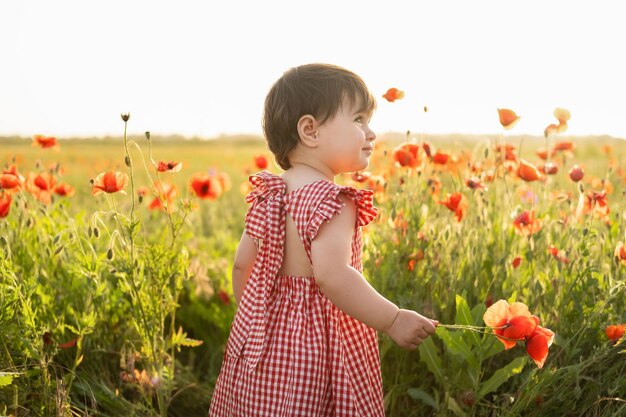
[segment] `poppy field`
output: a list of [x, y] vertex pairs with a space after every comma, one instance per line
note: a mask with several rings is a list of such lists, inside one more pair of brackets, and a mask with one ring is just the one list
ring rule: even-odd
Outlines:
[[[409, 308], [440, 321], [437, 332], [414, 351], [404, 351], [384, 336], [379, 337], [386, 410], [388, 416], [626, 416], [626, 208], [626, 141], [606, 137], [581, 139], [566, 136], [570, 113], [557, 107], [552, 116], [557, 120], [535, 137], [515, 135], [515, 125], [522, 122], [512, 109], [499, 109], [493, 113], [502, 131], [465, 141], [413, 133], [377, 138], [369, 170], [339, 177], [338, 183], [373, 190], [380, 216], [363, 230], [365, 278], [380, 292], [402, 308]], [[167, 141], [145, 135], [126, 135], [131, 115], [122, 114], [119, 139], [60, 140], [42, 135], [1, 142], [0, 154], [0, 416], [206, 416], [235, 309], [230, 283], [231, 264], [244, 226], [249, 175], [264, 169], [279, 173], [263, 140]], [[386, 92], [388, 102], [403, 98], [400, 90]]]

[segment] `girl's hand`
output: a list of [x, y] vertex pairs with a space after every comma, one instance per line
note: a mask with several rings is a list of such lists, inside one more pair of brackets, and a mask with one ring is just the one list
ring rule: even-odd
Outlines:
[[419, 344], [435, 332], [438, 321], [427, 318], [414, 311], [401, 309], [391, 326], [384, 332], [397, 344], [404, 349], [415, 350]]

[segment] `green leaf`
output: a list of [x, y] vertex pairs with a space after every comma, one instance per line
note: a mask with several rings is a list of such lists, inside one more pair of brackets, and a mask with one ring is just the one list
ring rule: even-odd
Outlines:
[[12, 384], [14, 377], [18, 376], [21, 374], [14, 372], [0, 372], [0, 388], [8, 386]]
[[465, 336], [461, 331], [453, 333], [442, 327], [437, 327], [436, 333], [444, 343], [447, 349], [452, 353], [460, 356], [466, 361], [468, 365], [475, 369], [479, 367], [478, 361], [471, 349], [469, 345], [464, 339]]
[[[466, 300], [463, 296], [456, 294], [456, 317], [455, 319], [457, 324], [474, 325], [473, 317], [470, 310]], [[475, 332], [469, 331], [470, 339], [475, 347], [481, 350], [481, 342], [479, 337]]]
[[435, 409], [435, 410], [439, 410], [439, 406], [431, 395], [422, 390], [418, 388], [409, 388], [407, 392], [409, 396], [415, 399], [421, 400], [425, 404]]
[[481, 387], [477, 395], [477, 400], [482, 399], [485, 395], [498, 389], [498, 387], [504, 383], [514, 375], [521, 373], [526, 363], [526, 357], [522, 356], [515, 359], [501, 369], [496, 370], [492, 376], [488, 380], [481, 384]]
[[429, 370], [435, 377], [438, 383], [442, 384], [444, 381], [442, 370], [442, 361], [437, 351], [437, 348], [432, 339], [433, 338], [428, 338], [421, 343], [418, 347], [418, 350], [420, 354], [420, 361], [424, 362]]
[[466, 416], [466, 414], [459, 405], [456, 401], [455, 399], [450, 396], [448, 396], [447, 401], [447, 409], [451, 411], [457, 416], [462, 417]]

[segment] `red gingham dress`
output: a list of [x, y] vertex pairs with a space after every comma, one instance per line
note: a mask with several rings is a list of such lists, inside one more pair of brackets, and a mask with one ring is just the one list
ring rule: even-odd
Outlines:
[[360, 227], [368, 224], [377, 216], [377, 210], [372, 203], [372, 192], [338, 185], [326, 180], [314, 182], [288, 193], [282, 177], [263, 171], [249, 178], [254, 188], [245, 200], [252, 204], [246, 216], [246, 231], [258, 244], [257, 256], [232, 326], [221, 369], [212, 398], [209, 417], [291, 417], [295, 416], [320, 417], [384, 416], [382, 384], [377, 332], [342, 312], [326, 298], [312, 277], [281, 276], [276, 275], [282, 263], [285, 235], [285, 213], [289, 213], [296, 225], [307, 254], [311, 260], [311, 244], [321, 224], [340, 212], [343, 205], [337, 194], [342, 193], [354, 200], [358, 214], [351, 246], [351, 266], [362, 272], [361, 254], [362, 248]]

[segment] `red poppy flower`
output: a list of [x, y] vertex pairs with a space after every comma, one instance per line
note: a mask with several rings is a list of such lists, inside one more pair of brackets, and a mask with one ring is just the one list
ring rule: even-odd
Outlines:
[[19, 178], [14, 175], [10, 174], [3, 174], [1, 175], [0, 176], [0, 188], [3, 189], [9, 190], [10, 189], [18, 189], [21, 185]]
[[514, 269], [516, 269], [520, 266], [522, 258], [520, 256], [516, 256], [511, 263]]
[[524, 211], [521, 213], [514, 219], [513, 224], [515, 231], [518, 235], [527, 236], [531, 235], [538, 232], [542, 228], [540, 220], [534, 218], [534, 209], [529, 211]]
[[499, 115], [499, 119], [502, 126], [507, 130], [511, 129], [517, 123], [520, 118], [513, 110], [507, 109], [497, 109]]
[[623, 242], [619, 241], [614, 252], [614, 256], [618, 261], [622, 263], [622, 265], [626, 265], [626, 247]]
[[535, 181], [541, 178], [541, 175], [539, 171], [536, 166], [522, 159], [518, 163], [517, 173], [518, 177], [527, 182]]
[[98, 195], [104, 192], [107, 193], [111, 193], [120, 192], [126, 194], [123, 190], [126, 186], [128, 182], [128, 177], [125, 173], [112, 171], [108, 171], [100, 174], [93, 180], [92, 191], [92, 195]]
[[487, 326], [491, 327], [498, 338], [504, 345], [505, 349], [509, 349], [515, 346], [517, 340], [524, 340], [532, 335], [538, 325], [539, 319], [535, 316], [531, 315], [528, 308], [525, 304], [517, 302], [510, 305], [506, 300], [501, 300], [491, 305], [483, 315], [483, 319]]
[[432, 160], [434, 164], [444, 165], [448, 162], [450, 155], [448, 154], [437, 151], [437, 152], [434, 156], [433, 154]]
[[558, 171], [558, 167], [555, 163], [549, 162], [545, 162], [539, 169], [541, 173], [548, 175], [555, 175]]
[[569, 176], [572, 181], [577, 182], [581, 180], [584, 176], [584, 172], [582, 168], [575, 164], [569, 172]]
[[57, 348], [64, 349], [70, 348], [76, 346], [78, 340], [77, 338], [67, 342], [59, 344]]
[[592, 213], [599, 216], [601, 218], [606, 218], [610, 211], [608, 204], [606, 191], [602, 191], [598, 192], [594, 191], [589, 191], [585, 197], [584, 208], [584, 212], [587, 214]]
[[446, 199], [442, 201], [439, 201], [439, 203], [445, 205], [447, 208], [455, 213], [456, 219], [459, 223], [466, 213], [468, 207], [467, 200], [463, 194], [456, 192], [458, 193], [447, 194]]
[[69, 197], [73, 196], [75, 194], [75, 190], [73, 187], [66, 183], [59, 183], [54, 189], [54, 191], [57, 195]]
[[553, 148], [554, 151], [572, 151], [575, 147], [573, 143], [569, 141], [556, 142]]
[[549, 152], [545, 149], [541, 149], [537, 151], [536, 150], [536, 155], [540, 158], [544, 160], [548, 160], [548, 156], [550, 156], [554, 155], [554, 152], [547, 153]]
[[410, 143], [406, 143], [401, 145], [394, 149], [393, 154], [394, 159], [400, 166], [413, 168], [417, 167], [420, 163], [419, 152], [419, 146], [415, 144]]
[[6, 193], [3, 193], [0, 197], [0, 218], [4, 218], [8, 216], [12, 202], [12, 198], [10, 194]]
[[223, 190], [222, 184], [219, 179], [215, 176], [211, 175], [207, 173], [197, 173], [192, 176], [191, 181], [191, 186], [194, 192], [199, 198], [206, 199], [215, 200], [222, 194]]
[[26, 189], [41, 202], [48, 205], [51, 201], [51, 195], [54, 189], [56, 182], [56, 180], [53, 175], [48, 172], [44, 172], [39, 174], [35, 174], [30, 172], [26, 184]]
[[537, 325], [536, 327], [526, 342], [526, 351], [536, 364], [538, 368], [542, 368], [548, 356], [549, 348], [553, 342], [554, 338], [554, 333], [548, 329]]
[[218, 296], [223, 304], [225, 305], [229, 305], [231, 301], [229, 296], [227, 292], [225, 290], [221, 289], [218, 292]]
[[57, 140], [55, 137], [47, 137], [43, 135], [34, 135], [33, 138], [33, 146], [39, 146], [42, 148], [54, 148], [58, 149], [58, 145]]
[[386, 99], [386, 100], [390, 102], [394, 102], [397, 100], [401, 99], [405, 96], [404, 92], [396, 88], [391, 88], [387, 90], [387, 91], [382, 97]]
[[563, 263], [569, 263], [569, 261], [566, 256], [564, 251], [560, 250], [553, 245], [549, 245], [548, 252], [555, 258], [559, 261]]
[[179, 172], [182, 168], [182, 162], [171, 162], [159, 161], [157, 165], [157, 170], [160, 172], [166, 172], [175, 173]]
[[267, 168], [268, 166], [268, 162], [267, 158], [263, 155], [256, 155], [255, 157], [254, 155], [254, 160], [255, 166], [259, 169], [263, 170]]
[[611, 342], [616, 343], [619, 339], [623, 337], [626, 332], [626, 324], [620, 324], [616, 325], [610, 325], [606, 327], [605, 332], [605, 333], [607, 337]]
[[482, 190], [486, 190], [486, 188], [482, 183], [479, 177], [473, 177], [466, 180], [465, 181], [466, 186], [467, 186], [472, 189]]
[[148, 209], [153, 210], [157, 209], [162, 210], [169, 212], [172, 212], [174, 208], [174, 200], [177, 194], [177, 190], [174, 184], [166, 183], [154, 182], [154, 188], [156, 192], [156, 196], [148, 206]]

